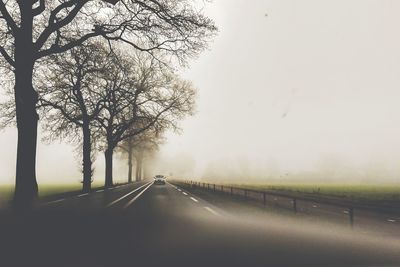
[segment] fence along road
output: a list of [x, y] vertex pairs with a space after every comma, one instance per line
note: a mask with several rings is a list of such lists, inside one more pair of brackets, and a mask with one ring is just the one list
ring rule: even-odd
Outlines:
[[[386, 223], [388, 228], [393, 228], [400, 232], [400, 215], [398, 210], [389, 210], [384, 208], [380, 209], [377, 206], [371, 207], [357, 203], [352, 203], [348, 201], [340, 202], [336, 200], [321, 199], [317, 196], [313, 197], [300, 196], [292, 194], [279, 192], [257, 190], [245, 188], [223, 185], [193, 181], [184, 181], [184, 185], [194, 188], [204, 189], [209, 191], [223, 193], [228, 195], [241, 197], [246, 200], [256, 201], [264, 206], [271, 205], [291, 210], [295, 213], [301, 212], [301, 213], [313, 215], [313, 214], [328, 217], [339, 220], [346, 218], [350, 226], [354, 227], [355, 223], [360, 222], [368, 224]], [[361, 219], [355, 221], [355, 217]]]

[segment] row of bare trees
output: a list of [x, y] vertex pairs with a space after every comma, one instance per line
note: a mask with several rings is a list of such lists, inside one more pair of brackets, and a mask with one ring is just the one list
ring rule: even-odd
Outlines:
[[143, 52], [122, 53], [120, 48], [108, 51], [107, 47], [97, 42], [75, 48], [61, 55], [52, 55], [39, 70], [34, 80], [39, 94], [39, 110], [50, 139], [57, 138], [68, 138], [82, 146], [83, 178], [83, 191], [87, 192], [91, 190], [92, 174], [92, 163], [93, 153], [97, 150], [103, 150], [105, 157], [105, 186], [110, 187], [113, 183], [112, 169], [114, 152], [117, 147], [127, 147], [131, 158], [135, 149], [139, 171], [142, 164], [140, 155], [146, 150], [150, 150], [152, 145], [156, 144], [157, 140], [166, 129], [177, 127], [177, 121], [193, 112], [195, 91], [190, 83], [179, 79], [170, 68], [152, 56]]
[[[112, 185], [112, 158], [114, 150], [122, 141], [132, 136], [137, 136], [149, 129], [157, 133], [166, 127], [173, 125], [175, 120], [164, 114], [173, 114], [177, 118], [188, 111], [176, 108], [184, 94], [191, 94], [190, 84], [177, 80], [169, 71], [158, 70], [162, 63], [173, 61], [184, 65], [187, 59], [196, 55], [203, 50], [216, 31], [214, 23], [197, 9], [195, 1], [189, 0], [0, 0], [0, 51], [3, 76], [12, 73], [13, 92], [16, 122], [18, 133], [16, 180], [14, 200], [15, 207], [22, 210], [29, 209], [37, 197], [38, 189], [36, 178], [36, 162], [37, 128], [40, 114], [45, 118], [49, 128], [57, 136], [82, 136], [84, 185], [84, 190], [89, 190], [92, 170], [92, 149], [99, 146], [104, 150], [106, 161], [106, 186]], [[114, 47], [116, 43], [126, 44], [136, 51], [146, 52], [147, 56], [124, 52], [97, 46], [103, 42], [108, 43], [109, 48]], [[150, 84], [161, 78], [163, 84]], [[38, 106], [43, 111], [38, 113]]]
[[127, 155], [128, 163], [128, 177], [127, 179], [130, 184], [133, 180], [133, 168], [134, 162], [136, 163], [135, 174], [135, 181], [141, 181], [143, 177], [144, 171], [144, 161], [146, 157], [152, 157], [154, 153], [158, 150], [160, 144], [162, 144], [164, 140], [162, 134], [159, 130], [155, 130], [151, 131], [148, 131], [144, 133], [137, 136], [128, 137], [127, 139], [123, 140], [119, 146], [119, 151]]

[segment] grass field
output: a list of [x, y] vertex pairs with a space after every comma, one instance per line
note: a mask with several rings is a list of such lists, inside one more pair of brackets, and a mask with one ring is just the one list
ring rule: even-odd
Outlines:
[[378, 201], [387, 200], [400, 200], [400, 184], [389, 185], [387, 184], [383, 185], [373, 184], [327, 184], [319, 183], [321, 184], [303, 183], [283, 183], [261, 184], [245, 184], [247, 183], [239, 184], [231, 184], [225, 183], [223, 184], [244, 188], [260, 190], [275, 190], [289, 192], [304, 193], [308, 193], [329, 196], [341, 197], [350, 199], [371, 200], [380, 200]]
[[[39, 197], [45, 197], [59, 194], [69, 192], [77, 191], [81, 190], [82, 186], [83, 185], [76, 183], [78, 184], [50, 184], [40, 185], [39, 188]], [[8, 201], [12, 198], [14, 187], [13, 185], [0, 185], [0, 203], [4, 204], [4, 203]], [[95, 187], [93, 188], [101, 187], [101, 184], [95, 184], [91, 186]]]

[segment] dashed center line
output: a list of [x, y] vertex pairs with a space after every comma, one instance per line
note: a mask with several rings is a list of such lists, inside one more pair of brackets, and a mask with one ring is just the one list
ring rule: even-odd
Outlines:
[[81, 197], [89, 195], [89, 193], [86, 193], [78, 195], [78, 197]]
[[394, 223], [397, 221], [393, 219], [389, 219], [386, 221]]
[[193, 197], [190, 197], [190, 199], [197, 203], [198, 203], [198, 200]]
[[96, 193], [103, 192], [105, 190], [103, 189], [101, 190], [97, 190]]
[[220, 215], [218, 213], [209, 207], [208, 208], [207, 206], [203, 208], [205, 209], [211, 213], [217, 216]]
[[345, 211], [347, 210], [343, 211], [343, 213], [348, 214], [349, 214], [349, 211]]
[[187, 196], [188, 194], [186, 192], [182, 192], [183, 194]]
[[316, 205], [311, 206], [314, 208], [315, 208], [319, 207]]
[[178, 188], [177, 190], [181, 192], [182, 190]]

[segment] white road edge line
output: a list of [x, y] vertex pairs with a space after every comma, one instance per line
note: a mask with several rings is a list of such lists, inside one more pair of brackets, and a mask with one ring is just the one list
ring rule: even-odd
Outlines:
[[103, 192], [105, 190], [103, 189], [101, 190], [97, 190], [96, 193]]
[[66, 200], [65, 197], [64, 199], [58, 199], [60, 200], [51, 201], [44, 204], [46, 205], [52, 204], [56, 203], [61, 202]]
[[219, 214], [215, 211], [209, 207], [208, 208], [207, 206], [203, 208], [205, 209], [211, 213], [217, 216], [219, 216]]
[[[207, 206], [204, 206], [204, 210], [205, 209], [214, 215], [219, 216], [220, 216], [220, 214], [211, 208]], [[172, 184], [168, 183], [170, 185], [177, 189], [177, 190], [183, 192], [181, 193], [188, 195], [185, 192], [181, 191], [182, 190]], [[200, 201], [196, 199], [197, 198], [191, 197], [190, 198], [191, 200], [197, 203]]]
[[122, 208], [126, 209], [127, 208], [135, 201], [150, 187], [151, 187], [152, 184], [153, 186], [153, 182], [151, 182], [148, 186], [137, 195], [131, 200]]
[[177, 190], [180, 189], [178, 187], [168, 182], [165, 182]]
[[89, 195], [89, 193], [86, 193], [78, 195], [78, 197], [81, 197]]
[[124, 199], [130, 195], [136, 192], [142, 188], [150, 184], [152, 184], [152, 182], [150, 182], [148, 183], [143, 185], [137, 188], [125, 195], [112, 202], [105, 207], [108, 208], [120, 201]]

